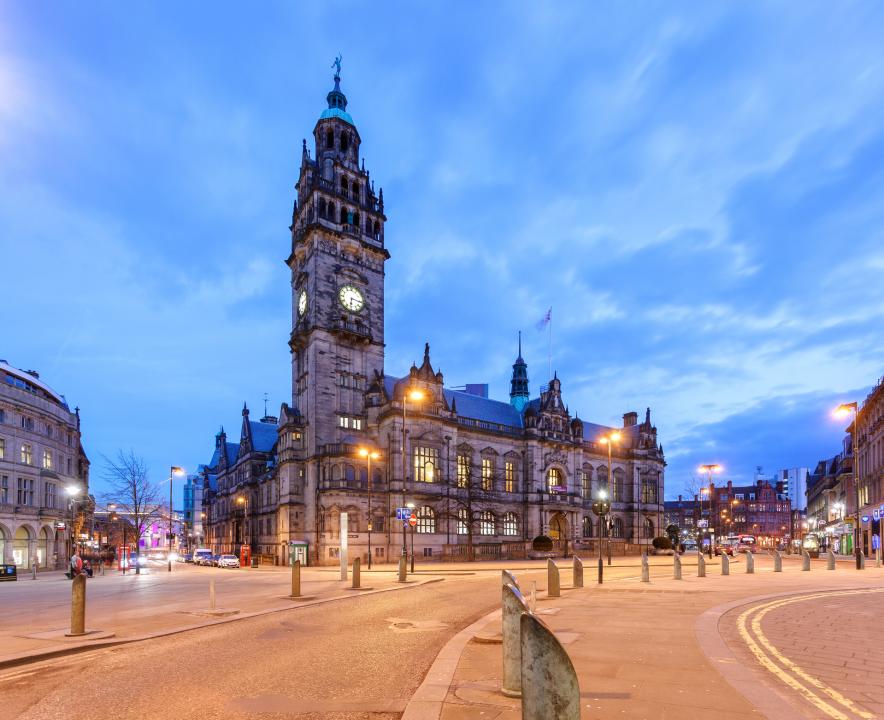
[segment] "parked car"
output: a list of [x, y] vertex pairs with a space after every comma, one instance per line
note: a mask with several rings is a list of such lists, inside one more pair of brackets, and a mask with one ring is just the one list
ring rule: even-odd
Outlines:
[[178, 554], [175, 561], [185, 563], [192, 562], [192, 554]]
[[240, 564], [239, 559], [234, 555], [226, 554], [220, 556], [217, 564], [219, 568], [239, 568]]
[[205, 548], [197, 548], [192, 555], [192, 560], [194, 564], [201, 565], [210, 565], [212, 556], [213, 556], [211, 549]]
[[220, 559], [222, 556], [218, 554], [214, 554], [213, 556], [212, 554], [209, 564], [213, 566], [218, 566], [219, 564]]
[[725, 554], [732, 556], [734, 555], [734, 546], [729, 544], [720, 543], [716, 543], [714, 550], [716, 556], [720, 555]]

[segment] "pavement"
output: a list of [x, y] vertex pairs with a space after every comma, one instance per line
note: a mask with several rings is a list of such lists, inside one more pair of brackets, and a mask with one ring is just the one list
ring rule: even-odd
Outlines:
[[[732, 561], [730, 576], [720, 575], [720, 560], [707, 561], [707, 578], [697, 578], [694, 556], [683, 557], [683, 580], [672, 579], [671, 567], [651, 567], [651, 583], [641, 583], [636, 570], [616, 572], [601, 586], [585, 571], [586, 588], [566, 590], [571, 582], [570, 564], [560, 561], [563, 597], [537, 602], [537, 615], [554, 631], [574, 664], [580, 686], [582, 718], [740, 719], [765, 717], [777, 720], [796, 718], [831, 718], [849, 720], [884, 717], [884, 631], [876, 621], [884, 614], [884, 571], [870, 563], [863, 572], [854, 570], [851, 557], [837, 563], [836, 571], [827, 571], [824, 559], [812, 561], [811, 572], [800, 571], [800, 558], [785, 556], [782, 573], [774, 573], [771, 557], [756, 554], [756, 573], [746, 574], [744, 557]], [[501, 627], [498, 609], [447, 642], [403, 714], [403, 720], [514, 720], [521, 717], [521, 701], [501, 695], [502, 646], [486, 642]]]

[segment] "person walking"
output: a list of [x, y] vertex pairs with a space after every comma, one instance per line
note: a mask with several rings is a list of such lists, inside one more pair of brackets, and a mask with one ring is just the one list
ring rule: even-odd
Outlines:
[[70, 559], [68, 576], [71, 580], [77, 575], [81, 574], [83, 570], [83, 562], [79, 554], [77, 549], [75, 549], [73, 554]]

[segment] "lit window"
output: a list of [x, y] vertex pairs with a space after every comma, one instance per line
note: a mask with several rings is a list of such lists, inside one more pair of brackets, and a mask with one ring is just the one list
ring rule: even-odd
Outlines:
[[52, 452], [44, 448], [42, 458], [42, 467], [45, 469], [52, 469], [53, 463]]
[[415, 528], [417, 533], [425, 534], [436, 533], [436, 519], [434, 510], [427, 506], [423, 506], [418, 509], [416, 514], [417, 520], [417, 524]]
[[435, 472], [439, 459], [439, 449], [427, 447], [419, 446], [413, 450], [414, 474], [414, 480], [417, 482], [424, 482], [431, 483], [436, 481]]
[[0, 439], [0, 459], [4, 459], [5, 457], [5, 439], [1, 438]]
[[515, 491], [515, 464], [511, 461], [506, 461], [505, 466], [505, 476], [504, 491], [510, 493]]
[[512, 512], [508, 512], [503, 515], [502, 534], [506, 536], [516, 536], [518, 533], [518, 527], [517, 516]]
[[483, 511], [480, 515], [480, 535], [495, 535], [495, 528], [494, 517], [491, 511]]
[[362, 420], [359, 418], [351, 418], [351, 425], [352, 429], [359, 430], [361, 430], [362, 426]]
[[489, 458], [482, 458], [481, 475], [481, 482], [482, 490], [489, 491], [492, 489], [493, 473], [493, 460]]
[[339, 426], [342, 428], [348, 428], [349, 426], [349, 418], [348, 418], [344, 416], [340, 416], [339, 419]]
[[470, 480], [470, 458], [466, 455], [457, 455], [457, 486], [461, 488], [465, 488], [469, 486]]
[[21, 444], [21, 462], [28, 465], [32, 464], [32, 446], [29, 444]]
[[588, 516], [584, 516], [582, 520], [582, 533], [584, 538], [591, 538], [593, 535], [593, 523], [592, 518]]
[[558, 468], [549, 468], [547, 472], [547, 491], [552, 494], [564, 492], [565, 488], [563, 487], [562, 474]]
[[581, 474], [581, 485], [582, 497], [585, 499], [590, 498], [591, 494], [591, 471], [583, 471]]

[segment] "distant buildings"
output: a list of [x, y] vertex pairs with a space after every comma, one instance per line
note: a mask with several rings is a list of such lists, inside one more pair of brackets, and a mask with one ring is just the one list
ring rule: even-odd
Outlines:
[[183, 490], [183, 506], [182, 519], [186, 528], [184, 543], [187, 547], [201, 547], [205, 538], [205, 512], [203, 507], [204, 477], [198, 474], [187, 475]]
[[784, 484], [786, 494], [788, 495], [793, 509], [802, 510], [806, 510], [807, 500], [806, 491], [809, 472], [808, 468], [804, 467], [779, 470], [775, 477], [775, 481], [780, 482]]
[[53, 568], [66, 566], [72, 527], [76, 537], [88, 530], [88, 520], [93, 503], [88, 493], [89, 463], [81, 444], [79, 409], [71, 412], [65, 399], [41, 380], [37, 372], [20, 370], [0, 359], [0, 561], [26, 567]]

